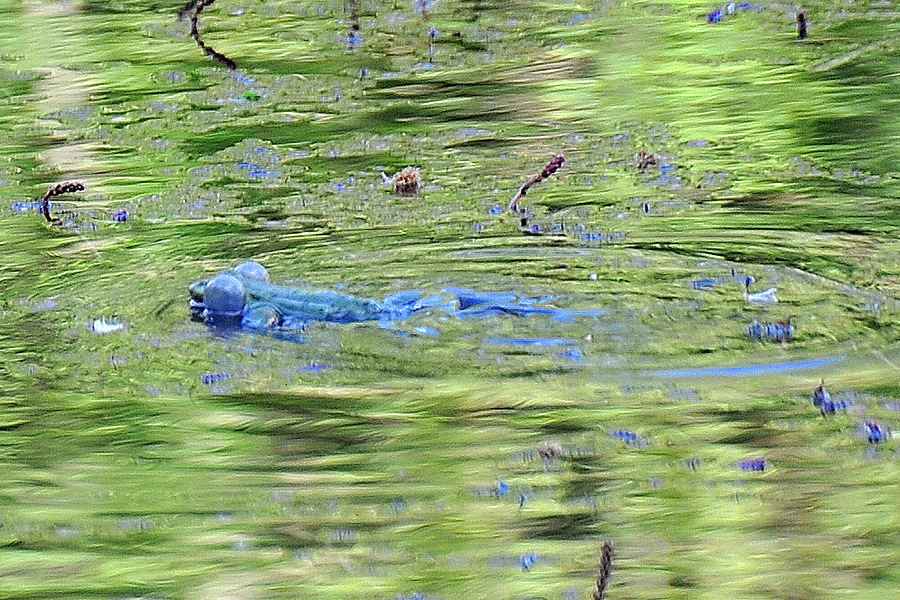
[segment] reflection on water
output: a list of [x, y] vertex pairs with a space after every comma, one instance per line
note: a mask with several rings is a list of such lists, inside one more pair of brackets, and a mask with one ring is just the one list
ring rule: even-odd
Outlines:
[[[340, 598], [380, 599], [591, 598], [604, 539], [616, 543], [609, 598], [894, 598], [900, 586], [895, 535], [899, 385], [896, 137], [893, 10], [887, 3], [803, 6], [808, 38], [797, 40], [797, 7], [764, 3], [735, 6], [465, 2], [220, 4], [206, 5], [200, 25], [204, 41], [240, 65], [230, 72], [199, 52], [177, 9], [127, 2], [33, 2], [5, 7], [0, 48], [0, 194], [3, 200], [0, 326], [2, 594], [9, 597]], [[415, 289], [442, 302], [389, 323], [309, 323], [298, 340], [242, 331], [224, 334], [189, 319], [187, 286], [249, 259], [265, 264], [275, 282], [381, 300]], [[52, 199], [58, 226], [44, 222], [38, 201], [52, 183], [84, 180], [86, 192]], [[566, 163], [518, 199], [519, 216], [507, 210], [517, 190], [561, 154]], [[416, 193], [396, 194], [388, 174], [419, 167]]]

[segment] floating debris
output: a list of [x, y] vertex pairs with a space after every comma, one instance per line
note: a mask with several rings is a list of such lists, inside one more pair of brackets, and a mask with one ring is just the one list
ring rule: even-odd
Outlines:
[[516, 194], [511, 200], [508, 206], [509, 211], [515, 213], [521, 212], [518, 204], [521, 199], [524, 198], [530, 188], [548, 178], [566, 163], [564, 155], [558, 155], [551, 160], [544, 168], [542, 172], [530, 178], [526, 183], [521, 186]]
[[179, 11], [178, 16], [179, 20], [183, 20], [190, 13], [191, 32], [191, 36], [206, 55], [214, 59], [233, 71], [238, 67], [235, 61], [205, 44], [200, 37], [199, 30], [199, 16], [202, 11], [213, 4], [216, 0], [189, 0], [187, 4]]
[[352, 24], [347, 36], [348, 47], [353, 48], [362, 45], [362, 39], [360, 36], [360, 28], [358, 23]]
[[814, 407], [821, 407], [824, 402], [831, 401], [831, 395], [824, 386], [824, 380], [813, 390], [812, 400]]
[[392, 185], [395, 195], [406, 197], [414, 196], [418, 194], [422, 183], [421, 170], [419, 167], [406, 167], [389, 178], [384, 172], [382, 175], [384, 182]]
[[746, 293], [745, 296], [748, 303], [778, 303], [779, 301], [776, 295], [777, 288], [773, 288], [769, 288], [761, 292], [753, 293], [754, 294]]
[[735, 3], [730, 3], [723, 7], [715, 9], [706, 15], [707, 22], [711, 24], [719, 23], [725, 15], [733, 15], [735, 11]]
[[691, 287], [695, 290], [710, 289], [724, 282], [720, 279], [705, 279], [703, 280], [698, 280], [691, 282]]
[[83, 191], [85, 190], [85, 185], [80, 182], [64, 182], [52, 186], [40, 200], [42, 213], [48, 222], [53, 223], [58, 223], [58, 220], [51, 217], [49, 207], [49, 201], [50, 199], [61, 195]]
[[867, 420], [861, 424], [860, 429], [863, 436], [869, 443], [874, 444], [886, 441], [890, 438], [890, 431], [875, 421]]
[[829, 400], [822, 403], [820, 409], [823, 415], [823, 416], [832, 415], [838, 412], [848, 412], [853, 405], [853, 402], [848, 400]]
[[623, 442], [628, 445], [636, 446], [642, 448], [649, 445], [649, 440], [630, 430], [615, 430], [610, 433], [610, 436]]
[[542, 460], [545, 471], [549, 468], [550, 464], [555, 460], [563, 457], [565, 453], [564, 449], [561, 444], [554, 441], [542, 441], [538, 448], [538, 453]]
[[645, 149], [641, 149], [634, 157], [638, 170], [642, 172], [646, 170], [648, 166], [654, 166], [659, 164], [660, 160], [658, 155], [654, 153], [648, 153]]
[[538, 557], [532, 553], [528, 553], [520, 556], [518, 562], [523, 571], [527, 571], [538, 561]]
[[91, 325], [91, 331], [100, 334], [106, 334], [124, 330], [124, 324], [116, 320], [110, 321], [100, 318], [93, 321]]
[[698, 457], [692, 457], [694, 458], [687, 459], [684, 463], [685, 467], [690, 470], [695, 471], [699, 469], [702, 464], [702, 459]]
[[301, 368], [300, 371], [305, 372], [319, 372], [327, 370], [329, 368], [328, 365], [317, 363], [312, 363], [308, 365]]
[[843, 399], [837, 400], [833, 400], [831, 395], [825, 387], [824, 386], [824, 381], [813, 390], [812, 399], [813, 406], [819, 408], [823, 416], [832, 415], [838, 412], [847, 412], [853, 404], [852, 401]]
[[759, 12], [762, 10], [762, 5], [747, 3], [736, 4], [732, 2], [713, 10], [706, 15], [706, 19], [709, 24], [714, 24], [718, 23], [726, 16], [733, 16], [737, 12], [748, 12], [746, 11]]
[[771, 341], [785, 343], [793, 342], [793, 335], [795, 331], [795, 327], [793, 324], [792, 317], [787, 317], [786, 319], [772, 323], [766, 322], [761, 324], [755, 320], [748, 326], [748, 334], [752, 341]]
[[601, 555], [595, 589], [592, 596], [593, 600], [603, 600], [605, 596], [605, 591], [608, 585], [611, 573], [614, 551], [612, 540], [605, 540], [601, 549]]
[[210, 385], [217, 382], [231, 378], [231, 375], [227, 373], [211, 373], [209, 374], [205, 374], [200, 377], [201, 381], [204, 385]]
[[762, 472], [766, 470], [769, 465], [767, 460], [762, 458], [755, 458], [751, 459], [747, 459], [742, 461], [738, 461], [734, 466], [741, 471], [754, 472]]
[[129, 217], [129, 213], [126, 209], [122, 209], [111, 216], [113, 221], [120, 222], [126, 222]]
[[823, 416], [832, 415], [838, 412], [848, 412], [854, 403], [850, 400], [846, 399], [832, 399], [831, 395], [824, 386], [824, 381], [814, 389], [812, 396], [812, 402], [815, 407], [819, 408]]

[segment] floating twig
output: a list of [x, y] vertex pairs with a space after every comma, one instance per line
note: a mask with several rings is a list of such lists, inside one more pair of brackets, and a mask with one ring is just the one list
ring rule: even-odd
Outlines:
[[202, 0], [189, 0], [186, 5], [179, 10], [178, 16], [178, 20], [183, 20], [191, 13], [195, 10], [197, 6]]
[[183, 20], [190, 13], [191, 31], [191, 36], [206, 55], [216, 60], [231, 70], [237, 69], [237, 64], [235, 61], [204, 43], [199, 34], [199, 16], [202, 11], [213, 4], [216, 0], [191, 0], [178, 12], [179, 20]]
[[593, 594], [593, 600], [604, 600], [606, 588], [608, 584], [612, 568], [613, 554], [613, 544], [611, 540], [605, 540], [601, 550], [601, 555], [598, 574], [596, 581], [596, 588]]
[[540, 173], [532, 177], [523, 185], [520, 188], [516, 194], [509, 203], [508, 210], [513, 213], [520, 212], [518, 204], [519, 200], [524, 198], [530, 188], [546, 179], [564, 165], [566, 158], [562, 155], [558, 155], [549, 162]]
[[50, 216], [49, 203], [50, 199], [61, 195], [83, 191], [85, 188], [84, 184], [77, 182], [63, 182], [50, 187], [44, 196], [40, 199], [42, 213], [48, 222], [52, 223], [56, 221]]

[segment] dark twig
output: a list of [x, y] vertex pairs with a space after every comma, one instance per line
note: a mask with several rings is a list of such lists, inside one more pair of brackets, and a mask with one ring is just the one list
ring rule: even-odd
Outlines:
[[42, 213], [48, 222], [52, 223], [55, 220], [50, 216], [49, 203], [49, 199], [65, 194], [83, 191], [85, 188], [84, 184], [77, 182], [63, 182], [50, 187], [46, 193], [41, 199], [41, 207]]
[[436, 37], [437, 39], [438, 32], [433, 26], [429, 30], [429, 64], [433, 64], [434, 59], [435, 43]]
[[178, 13], [180, 21], [190, 14], [191, 30], [191, 36], [206, 55], [216, 60], [231, 70], [237, 69], [237, 65], [235, 61], [204, 43], [199, 34], [199, 17], [203, 10], [213, 4], [216, 0], [190, 0]]
[[360, 31], [361, 31], [360, 22], [360, 16], [358, 0], [346, 0], [344, 7], [345, 12], [349, 10], [350, 14], [350, 28], [348, 34], [348, 46], [350, 49], [361, 44]]
[[187, 4], [183, 8], [179, 10], [178, 17], [179, 20], [183, 20], [191, 13], [195, 10], [202, 0], [189, 0]]
[[798, 39], [803, 39], [807, 38], [808, 34], [807, 27], [807, 21], [804, 12], [799, 12], [796, 18], [798, 30]]
[[593, 594], [593, 600], [603, 600], [605, 596], [605, 591], [611, 574], [613, 555], [613, 545], [611, 540], [605, 540], [602, 547], [598, 574], [596, 582], [596, 588]]
[[562, 155], [558, 155], [545, 166], [542, 172], [532, 177], [523, 185], [520, 188], [509, 204], [508, 209], [511, 212], [519, 212], [518, 202], [525, 196], [530, 188], [546, 179], [564, 165], [566, 158]]
[[656, 166], [659, 162], [659, 157], [654, 153], [648, 153], [645, 149], [641, 149], [635, 156], [638, 170], [644, 172], [648, 166]]

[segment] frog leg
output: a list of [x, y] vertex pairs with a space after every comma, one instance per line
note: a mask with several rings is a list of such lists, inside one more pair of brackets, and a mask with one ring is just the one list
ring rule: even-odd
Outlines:
[[255, 330], [265, 330], [280, 326], [282, 317], [278, 310], [272, 304], [266, 303], [255, 303], [250, 305], [249, 309], [243, 317], [241, 322], [241, 326], [246, 329]]

